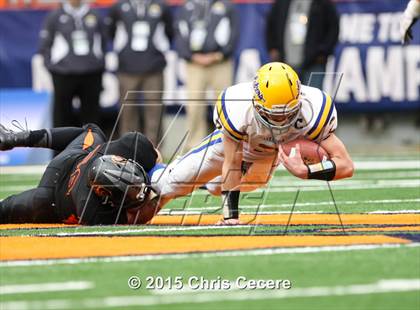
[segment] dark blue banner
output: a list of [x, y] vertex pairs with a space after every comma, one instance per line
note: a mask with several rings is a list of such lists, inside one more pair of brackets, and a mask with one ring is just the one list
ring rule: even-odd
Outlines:
[[[390, 0], [380, 0], [348, 1], [335, 1], [341, 17], [340, 41], [336, 48], [335, 56], [329, 62], [324, 88], [334, 96], [338, 84], [339, 89], [336, 95], [336, 102], [341, 110], [368, 111], [413, 109], [420, 108], [419, 96], [420, 76], [420, 21], [414, 28], [415, 41], [407, 47], [400, 44], [399, 24], [400, 16], [408, 1]], [[42, 61], [34, 57], [38, 44], [38, 34], [47, 12], [43, 10], [6, 10], [0, 12], [0, 88], [32, 88], [37, 90], [51, 90], [44, 72], [41, 67]], [[235, 79], [237, 82], [249, 80], [260, 65], [268, 60], [264, 36], [266, 15], [271, 4], [237, 4], [241, 22], [241, 35], [235, 55], [236, 71]], [[109, 73], [104, 82], [109, 102], [105, 103], [107, 107], [118, 99], [116, 77]], [[167, 75], [172, 80], [170, 90], [174, 90], [178, 86], [176, 81], [182, 81], [182, 74], [176, 71], [177, 66], [173, 64], [179, 60], [172, 54], [168, 61]], [[101, 9], [102, 14], [106, 14], [106, 9]]]

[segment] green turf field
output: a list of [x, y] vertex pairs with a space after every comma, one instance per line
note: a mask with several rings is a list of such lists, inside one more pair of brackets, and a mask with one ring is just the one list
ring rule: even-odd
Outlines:
[[[104, 308], [196, 309], [420, 309], [420, 223], [405, 225], [374, 225], [354, 224], [345, 226], [345, 235], [371, 235], [378, 234], [411, 240], [406, 244], [349, 245], [324, 247], [294, 247], [215, 252], [54, 260], [17, 261], [0, 262], [0, 309], [100, 309]], [[330, 183], [333, 196], [325, 182], [299, 180], [282, 171], [277, 172], [268, 188], [241, 197], [241, 214], [290, 214], [293, 207], [294, 214], [336, 214], [336, 206], [341, 214], [411, 214], [414, 218], [420, 211], [420, 171], [416, 156], [399, 161], [395, 158], [380, 165], [385, 159], [372, 158], [365, 162], [352, 179]], [[8, 229], [0, 231], [2, 238], [17, 236], [138, 236], [182, 236], [257, 235], [326, 236], [344, 235], [337, 215], [337, 223], [325, 225], [271, 225], [228, 227], [200, 226], [150, 226], [84, 227]], [[161, 213], [165, 214], [220, 214], [219, 200], [200, 190], [192, 196], [175, 201]], [[11, 174], [1, 173], [0, 178], [0, 198], [35, 186], [41, 175], [27, 173]], [[291, 289], [242, 289], [234, 283], [239, 276], [249, 279], [286, 279], [291, 281]], [[230, 290], [193, 290], [187, 282], [191, 276], [202, 277], [207, 280], [229, 280]], [[164, 289], [146, 289], [148, 276], [155, 278], [155, 285], [163, 279]], [[127, 282], [131, 276], [137, 276], [142, 282], [140, 289], [129, 289]], [[171, 288], [176, 280], [181, 280], [184, 289]], [[398, 163], [405, 165], [403, 169], [398, 169]]]

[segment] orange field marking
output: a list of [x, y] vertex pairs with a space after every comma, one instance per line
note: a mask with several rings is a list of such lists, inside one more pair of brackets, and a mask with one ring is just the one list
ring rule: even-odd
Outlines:
[[4, 237], [0, 238], [0, 260], [45, 259], [84, 257], [93, 257], [176, 253], [184, 253], [265, 248], [311, 246], [327, 246], [361, 244], [381, 244], [386, 243], [391, 244], [411, 243], [407, 239], [378, 235], [353, 235], [351, 236], [235, 236], [195, 237], [191, 236], [179, 237], [153, 237], [148, 236], [136, 237]]

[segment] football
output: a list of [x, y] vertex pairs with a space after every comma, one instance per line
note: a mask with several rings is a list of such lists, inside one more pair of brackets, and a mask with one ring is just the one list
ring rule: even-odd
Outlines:
[[319, 144], [309, 140], [303, 139], [297, 139], [290, 142], [281, 145], [285, 153], [289, 156], [292, 149], [296, 147], [296, 144], [299, 144], [302, 158], [305, 164], [313, 164], [321, 162], [324, 158], [328, 158], [328, 154]]

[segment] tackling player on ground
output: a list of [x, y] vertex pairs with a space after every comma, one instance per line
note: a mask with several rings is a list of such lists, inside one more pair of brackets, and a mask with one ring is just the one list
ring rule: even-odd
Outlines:
[[88, 124], [82, 128], [70, 127], [14, 132], [0, 125], [0, 151], [10, 150], [15, 147], [36, 147], [49, 148], [60, 152], [48, 165], [37, 187], [9, 197], [0, 202], [0, 223], [61, 223], [91, 225], [126, 224], [134, 224], [147, 223], [156, 213], [157, 196], [152, 189], [147, 175], [160, 160], [159, 153], [145, 136], [137, 132], [126, 133], [118, 139], [107, 143], [105, 136], [101, 129], [94, 124]]
[[[266, 185], [280, 162], [291, 174], [303, 179], [335, 180], [353, 176], [353, 163], [344, 145], [334, 132], [337, 126], [337, 113], [331, 97], [321, 90], [301, 84], [295, 71], [286, 64], [277, 62], [266, 64], [259, 69], [253, 82], [241, 83], [227, 88], [220, 95], [215, 107], [214, 118], [217, 129], [195, 148], [163, 169], [153, 175], [152, 180], [157, 183], [156, 187], [161, 196], [160, 208], [171, 199], [189, 194], [195, 189], [204, 185], [213, 194], [222, 195], [223, 203], [223, 219], [218, 224], [234, 225], [239, 223], [239, 192], [248, 192]], [[287, 156], [282, 149], [283, 144], [302, 138], [316, 142], [328, 153], [329, 159], [315, 165], [305, 165], [298, 144], [294, 155]]]

